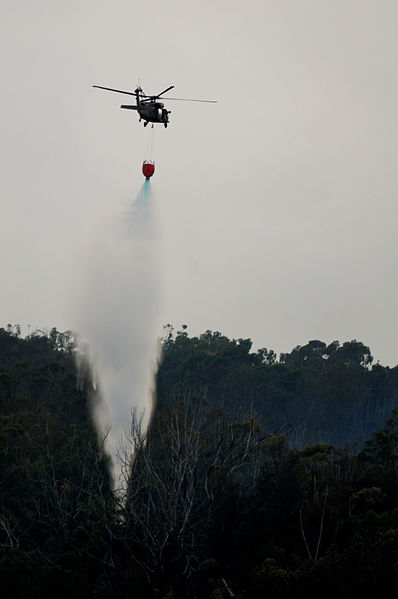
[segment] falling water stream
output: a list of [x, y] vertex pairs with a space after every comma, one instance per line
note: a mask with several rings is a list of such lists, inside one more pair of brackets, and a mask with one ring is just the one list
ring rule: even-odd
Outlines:
[[112, 457], [115, 490], [124, 485], [121, 480], [120, 445], [131, 421], [132, 410], [136, 410], [142, 417], [144, 427], [148, 424], [152, 412], [154, 377], [158, 355], [157, 335], [160, 330], [159, 313], [159, 261], [154, 213], [154, 203], [149, 180], [144, 182], [140, 191], [125, 213], [114, 223], [105, 223], [101, 230], [94, 233], [84, 260], [84, 271], [77, 313], [77, 329], [87, 349], [97, 390], [93, 413], [101, 435], [106, 436], [105, 448]]

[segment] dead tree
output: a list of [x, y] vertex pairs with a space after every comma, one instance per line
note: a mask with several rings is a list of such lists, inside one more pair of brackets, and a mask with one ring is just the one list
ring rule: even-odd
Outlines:
[[200, 567], [201, 546], [211, 521], [213, 507], [217, 500], [218, 490], [226, 481], [248, 469], [254, 472], [259, 472], [254, 418], [243, 423], [231, 422], [225, 417], [211, 415], [201, 400], [184, 396], [168, 411], [163, 412], [148, 435], [144, 435], [139, 417], [133, 413], [131, 428], [121, 456], [126, 481], [125, 514], [126, 545], [132, 558], [143, 570], [151, 586], [163, 593], [162, 582], [173, 572], [186, 582], [187, 594], [193, 586], [196, 574]]

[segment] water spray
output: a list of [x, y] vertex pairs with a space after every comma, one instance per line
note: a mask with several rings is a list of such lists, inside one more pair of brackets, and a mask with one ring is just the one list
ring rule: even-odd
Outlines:
[[119, 457], [120, 444], [131, 424], [132, 411], [136, 411], [144, 427], [148, 426], [152, 412], [154, 380], [158, 356], [158, 332], [161, 326], [159, 314], [159, 266], [156, 230], [153, 209], [153, 198], [149, 179], [146, 179], [140, 191], [122, 218], [118, 217], [111, 227], [109, 220], [100, 229], [96, 228], [79, 257], [80, 262], [77, 268], [81, 277], [77, 309], [74, 315], [77, 329], [88, 351], [96, 387], [93, 415], [101, 436], [106, 438], [105, 448], [112, 458], [114, 485], [115, 490], [124, 486], [121, 475], [123, 469]]

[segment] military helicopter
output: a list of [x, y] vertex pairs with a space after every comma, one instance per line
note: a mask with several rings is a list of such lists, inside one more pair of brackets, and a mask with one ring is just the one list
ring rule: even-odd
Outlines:
[[[139, 84], [134, 92], [121, 90], [95, 85], [93, 87], [119, 93], [135, 96], [136, 98], [136, 105], [121, 105], [121, 109], [137, 110], [140, 116], [139, 121], [144, 120], [144, 128], [150, 123], [163, 123], [167, 129], [169, 118], [170, 111], [165, 108], [163, 103], [159, 101], [165, 93], [174, 88], [174, 85], [170, 86], [158, 94], [156, 95], [145, 95]], [[166, 98], [170, 100], [189, 101], [198, 102], [217, 103], [217, 101], [180, 98]]]

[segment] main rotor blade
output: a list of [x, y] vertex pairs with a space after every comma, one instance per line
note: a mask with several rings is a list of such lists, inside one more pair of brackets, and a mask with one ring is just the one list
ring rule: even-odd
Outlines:
[[[166, 98], [167, 101], [170, 100], [186, 101], [197, 102], [216, 103], [218, 103], [218, 101], [211, 100], [195, 99], [177, 98], [170, 97]], [[162, 99], [161, 97], [160, 99]], [[158, 97], [159, 99], [159, 96]]]
[[151, 96], [154, 98], [158, 98], [167, 92], [175, 87], [173, 84], [172, 86], [170, 86], [158, 94], [154, 96]]
[[127, 91], [110, 88], [96, 85], [93, 85], [92, 87], [110, 91], [114, 92], [121, 93], [134, 96], [137, 95], [133, 92], [129, 92]]
[[161, 95], [174, 88], [176, 86], [170, 86], [168, 88], [156, 95], [149, 95], [143, 94], [145, 93], [140, 94], [142, 98], [148, 98], [153, 100], [158, 99]]

